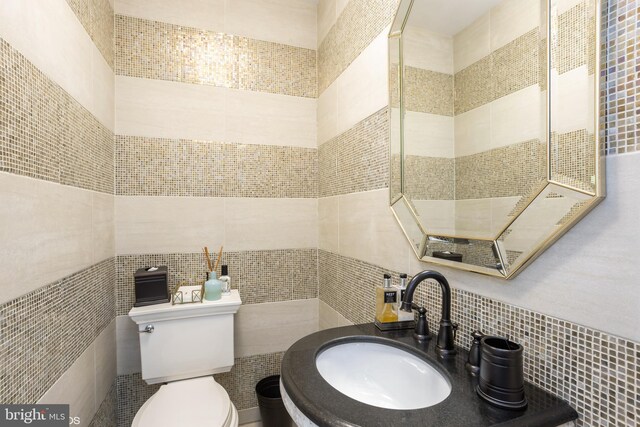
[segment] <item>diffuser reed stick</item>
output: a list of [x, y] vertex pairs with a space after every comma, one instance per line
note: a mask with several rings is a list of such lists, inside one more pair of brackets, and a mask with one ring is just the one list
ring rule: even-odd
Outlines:
[[223, 248], [223, 246], [221, 246], [219, 251], [218, 255], [214, 269], [215, 269], [216, 272], [221, 259]]
[[213, 271], [211, 260], [208, 249], [209, 248], [205, 246], [204, 248], [204, 252], [208, 268], [208, 271]]

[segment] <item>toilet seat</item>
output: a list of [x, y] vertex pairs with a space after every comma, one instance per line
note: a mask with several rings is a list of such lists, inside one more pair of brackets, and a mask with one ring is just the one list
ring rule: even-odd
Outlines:
[[172, 382], [164, 385], [150, 398], [144, 404], [137, 413], [132, 423], [132, 427], [238, 427], [238, 416], [237, 411], [224, 388], [217, 383], [212, 376]]

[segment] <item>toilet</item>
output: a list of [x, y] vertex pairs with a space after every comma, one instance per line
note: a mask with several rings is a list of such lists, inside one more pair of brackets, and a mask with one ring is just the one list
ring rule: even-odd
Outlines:
[[143, 380], [149, 384], [162, 384], [159, 390], [144, 403], [133, 420], [132, 427], [238, 427], [238, 413], [226, 390], [214, 380], [212, 374], [228, 372], [234, 364], [234, 316], [242, 303], [237, 289], [215, 301], [174, 305], [167, 303], [132, 308], [129, 313], [130, 318], [137, 324], [139, 335], [142, 375]]

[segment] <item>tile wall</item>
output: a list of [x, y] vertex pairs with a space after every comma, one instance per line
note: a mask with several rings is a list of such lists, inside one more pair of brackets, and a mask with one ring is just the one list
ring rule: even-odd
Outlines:
[[[245, 302], [236, 319], [236, 363], [232, 372], [218, 376], [241, 411], [255, 407], [252, 386], [261, 377], [278, 371], [280, 354], [297, 339], [322, 327], [370, 321], [373, 298], [368, 297], [383, 271], [414, 273], [430, 266], [415, 260], [388, 207], [387, 34], [398, 0], [326, 0], [280, 4], [247, 1], [173, 2], [121, 0], [115, 2], [7, 0], [0, 4], [0, 61], [3, 78], [0, 83], [0, 196], [11, 202], [0, 207], [0, 224], [10, 224], [0, 254], [12, 262], [2, 286], [2, 367], [9, 366], [8, 356], [34, 348], [32, 329], [18, 319], [40, 309], [47, 320], [50, 290], [80, 299], [86, 285], [102, 289], [75, 313], [66, 313], [58, 321], [79, 316], [94, 325], [57, 338], [50, 344], [66, 346], [52, 373], [17, 365], [12, 378], [30, 375], [28, 387], [7, 387], [3, 390], [40, 402], [69, 402], [87, 426], [127, 425], [154, 388], [141, 382], [136, 328], [126, 315], [131, 305], [131, 274], [139, 264], [167, 263], [173, 270], [171, 283], [202, 279], [201, 247], [224, 245], [232, 276]], [[602, 130], [608, 155], [608, 199], [511, 283], [443, 268], [454, 289], [454, 310], [463, 328], [457, 339], [464, 347], [467, 331], [479, 325], [487, 332], [513, 335], [533, 349], [526, 369], [529, 379], [569, 400], [580, 411], [582, 425], [637, 425], [638, 358], [637, 289], [628, 279], [638, 272], [631, 244], [640, 237], [634, 224], [640, 180], [637, 163], [636, 149], [637, 1], [611, 0], [604, 7], [606, 79], [600, 101], [608, 115]], [[178, 39], [166, 48], [190, 53], [184, 56], [165, 55], [155, 43], [128, 45], [127, 40], [151, 40], [164, 44], [169, 33]], [[419, 295], [435, 314], [437, 295], [424, 290]], [[298, 78], [280, 78], [284, 56]], [[108, 152], [113, 152], [115, 176], [108, 175]], [[220, 57], [253, 58], [236, 65]], [[51, 124], [66, 119], [64, 133]], [[24, 90], [33, 84], [45, 97]], [[453, 75], [453, 68], [433, 70]]]
[[[468, 346], [470, 330], [481, 327], [486, 333], [507, 334], [522, 342], [528, 350], [527, 377], [536, 384], [568, 400], [580, 413], [579, 425], [598, 426], [636, 426], [640, 417], [638, 401], [638, 368], [640, 336], [634, 326], [638, 321], [640, 295], [632, 279], [638, 272], [633, 254], [633, 241], [639, 237], [634, 213], [639, 208], [640, 176], [637, 171], [638, 155], [607, 157], [607, 199], [515, 279], [508, 282], [439, 266], [434, 267], [446, 275], [454, 289], [454, 315], [463, 328], [457, 338], [459, 345]], [[343, 174], [344, 188], [354, 188], [349, 194], [329, 195], [319, 192], [319, 292], [321, 312], [320, 324], [335, 324], [322, 316], [359, 323], [372, 321], [373, 313], [373, 290], [385, 271], [414, 273], [433, 266], [416, 260], [388, 208], [388, 188], [380, 184], [375, 188], [355, 188], [349, 184], [360, 180], [360, 171]], [[606, 123], [601, 130], [610, 154], [625, 154], [638, 140], [634, 108], [637, 78], [637, 1], [613, 1], [603, 2], [603, 30], [610, 38], [602, 45], [607, 62], [603, 72], [606, 77], [600, 102], [605, 109]], [[374, 57], [372, 51], [382, 50], [374, 39], [361, 49], [355, 60], [338, 76], [322, 77], [323, 66], [319, 65], [318, 140], [321, 153], [325, 142], [346, 133], [387, 101], [381, 98], [366, 96], [366, 103], [356, 96], [350, 102], [340, 101], [341, 88], [352, 85], [357, 89], [356, 74], [372, 86], [375, 73], [357, 69], [358, 62]], [[319, 35], [350, 30], [337, 24], [341, 2], [328, 0], [318, 3]], [[436, 288], [425, 286], [421, 295], [436, 325], [439, 297]], [[319, 51], [319, 64], [329, 63], [346, 53]], [[481, 55], [472, 59], [453, 58], [457, 71], [481, 59]], [[381, 53], [374, 68], [386, 70], [386, 57]], [[382, 38], [390, 18], [376, 28]], [[510, 40], [495, 41], [499, 48]], [[325, 173], [320, 162], [320, 178]], [[352, 24], [355, 33], [359, 25]]]
[[318, 155], [315, 131], [317, 87], [315, 3], [304, 0], [289, 2], [221, 1], [174, 3], [155, 1], [143, 8], [131, 1], [115, 1], [116, 142], [115, 147], [115, 203], [117, 327], [118, 345], [118, 426], [128, 426], [143, 402], [156, 390], [141, 380], [137, 330], [127, 315], [133, 304], [133, 274], [137, 268], [153, 265], [169, 265], [171, 289], [180, 284], [201, 282], [207, 275], [201, 248], [206, 245], [214, 252], [224, 245], [223, 263], [228, 265], [234, 288], [239, 289], [243, 304], [235, 319], [235, 364], [231, 372], [215, 376], [229, 393], [244, 422], [257, 404], [254, 389], [256, 381], [269, 374], [278, 373], [281, 353], [297, 339], [318, 329], [317, 270], [317, 229]]
[[112, 402], [116, 373], [114, 194], [113, 9], [108, 1], [9, 1], [0, 4], [0, 192], [1, 256], [4, 261], [0, 303], [0, 400], [4, 403], [69, 403], [71, 416], [79, 417], [81, 426], [88, 426], [97, 412], [106, 421], [98, 425], [113, 425], [106, 402]]

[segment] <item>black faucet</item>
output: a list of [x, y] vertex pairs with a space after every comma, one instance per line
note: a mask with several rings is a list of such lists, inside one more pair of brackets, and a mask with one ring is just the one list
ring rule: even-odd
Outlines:
[[[413, 302], [413, 295], [418, 284], [427, 279], [432, 279], [438, 282], [442, 290], [442, 314], [437, 338], [436, 351], [442, 356], [454, 355], [457, 352], [454, 345], [454, 341], [457, 328], [457, 324], [452, 323], [450, 316], [451, 306], [451, 291], [447, 280], [442, 274], [436, 271], [426, 270], [415, 275], [409, 283], [401, 307], [402, 310], [410, 312], [413, 308], [417, 308]], [[428, 331], [427, 325], [419, 320], [416, 326], [416, 332], [415, 336], [419, 338], [423, 336], [424, 331]], [[425, 309], [419, 309], [422, 318], [427, 319], [424, 316]]]

